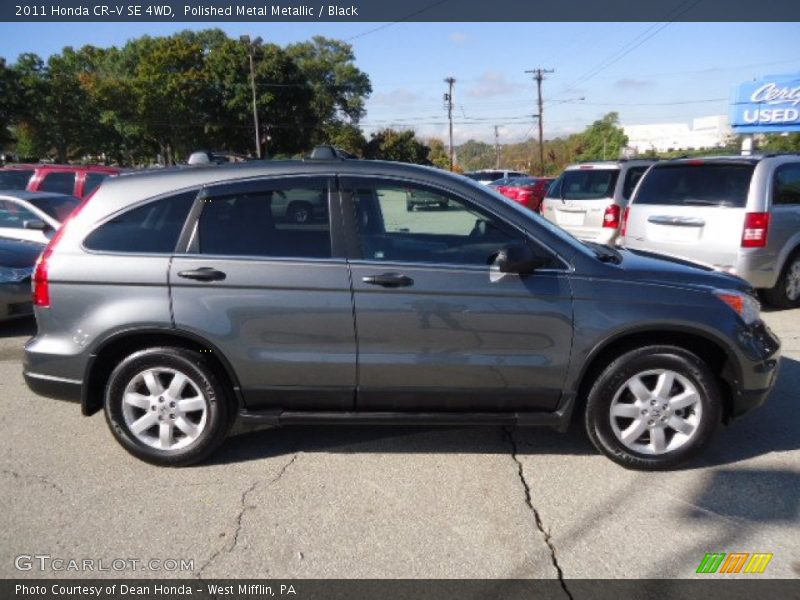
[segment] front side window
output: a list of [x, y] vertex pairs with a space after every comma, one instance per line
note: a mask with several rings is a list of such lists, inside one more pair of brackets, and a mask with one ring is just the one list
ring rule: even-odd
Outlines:
[[200, 216], [197, 233], [200, 253], [225, 256], [243, 256], [289, 258], [328, 258], [332, 257], [328, 205], [328, 185], [326, 180], [317, 178], [303, 181], [294, 180], [266, 182], [261, 186], [237, 193], [225, 194], [207, 198]]
[[75, 178], [76, 174], [73, 172], [51, 172], [44, 177], [39, 187], [39, 191], [44, 191], [71, 195], [74, 191]]
[[44, 212], [52, 218], [62, 223], [69, 215], [80, 203], [78, 199], [72, 196], [63, 195], [61, 196], [45, 196], [33, 198], [30, 201], [35, 207]]
[[773, 194], [773, 205], [800, 205], [800, 163], [780, 166], [776, 169]]
[[7, 200], [0, 200], [0, 227], [4, 228], [23, 229], [26, 221], [36, 220], [40, 220], [34, 213], [22, 206], [14, 202]]
[[174, 252], [181, 231], [193, 202], [197, 194], [196, 190], [156, 200], [116, 216], [93, 231], [84, 242], [84, 246], [90, 250], [110, 252], [167, 254]]
[[[363, 182], [355, 186], [352, 193], [363, 259], [381, 261], [486, 266], [492, 263], [498, 251], [506, 246], [524, 241], [523, 235], [493, 216], [485, 213], [461, 199], [437, 190], [402, 183], [384, 182], [373, 183]], [[409, 196], [425, 197], [436, 210], [410, 210], [408, 203]]]

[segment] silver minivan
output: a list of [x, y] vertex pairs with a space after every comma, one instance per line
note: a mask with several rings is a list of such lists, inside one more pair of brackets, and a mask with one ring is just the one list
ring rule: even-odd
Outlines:
[[603, 244], [614, 244], [619, 235], [624, 210], [638, 181], [654, 161], [650, 160], [620, 160], [583, 163], [569, 166], [551, 186], [542, 204], [542, 213], [545, 218], [566, 230], [577, 238]]
[[743, 156], [675, 160], [658, 163], [644, 176], [625, 215], [624, 244], [631, 248], [648, 250], [701, 262], [720, 270], [738, 275], [762, 291], [766, 300], [779, 308], [800, 307], [800, 156], [795, 155]]

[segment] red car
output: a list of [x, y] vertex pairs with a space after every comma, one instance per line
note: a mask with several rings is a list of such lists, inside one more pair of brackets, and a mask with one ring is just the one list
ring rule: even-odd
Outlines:
[[14, 164], [0, 168], [0, 189], [5, 190], [15, 189], [20, 190], [53, 192], [83, 198], [92, 192], [106, 178], [123, 172], [121, 168], [96, 165], [27, 164]]
[[539, 211], [543, 199], [547, 190], [554, 178], [520, 177], [512, 180], [508, 184], [497, 187], [498, 192], [511, 199], [534, 211]]

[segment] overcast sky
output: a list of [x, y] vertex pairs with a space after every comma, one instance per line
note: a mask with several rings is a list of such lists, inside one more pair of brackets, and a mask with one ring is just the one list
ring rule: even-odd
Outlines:
[[535, 84], [525, 70], [540, 67], [556, 70], [544, 83], [546, 139], [577, 131], [609, 111], [618, 111], [624, 124], [687, 122], [696, 117], [726, 113], [733, 86], [766, 74], [800, 72], [800, 24], [790, 23], [405, 23], [387, 25], [378, 23], [228, 23], [224, 24], [138, 23], [0, 24], [0, 55], [12, 63], [21, 52], [32, 51], [46, 57], [68, 45], [120, 45], [133, 36], [166, 34], [186, 28], [220, 27], [234, 37], [247, 33], [281, 45], [307, 39], [318, 34], [349, 41], [354, 47], [357, 65], [370, 76], [374, 89], [363, 125], [368, 132], [385, 126], [412, 127], [422, 136], [446, 137], [446, 116], [442, 96], [446, 89], [444, 77], [455, 76], [455, 134], [457, 143], [472, 138], [493, 141], [493, 125], [500, 126], [501, 142], [518, 142], [538, 133], [531, 115], [537, 112]]

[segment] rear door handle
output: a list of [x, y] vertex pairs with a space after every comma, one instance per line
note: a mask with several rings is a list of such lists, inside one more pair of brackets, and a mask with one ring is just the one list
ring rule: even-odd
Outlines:
[[384, 273], [379, 275], [363, 276], [362, 281], [367, 284], [380, 286], [390, 288], [407, 287], [413, 285], [414, 281], [413, 279], [400, 273]]
[[178, 276], [182, 278], [206, 282], [223, 280], [227, 277], [225, 273], [210, 267], [202, 267], [197, 269], [178, 272]]

